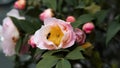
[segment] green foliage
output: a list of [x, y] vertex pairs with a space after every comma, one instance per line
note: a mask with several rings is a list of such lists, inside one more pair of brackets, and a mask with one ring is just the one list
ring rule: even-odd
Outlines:
[[40, 61], [39, 61], [36, 67], [37, 68], [42, 68], [40, 67], [45, 68], [51, 68], [58, 62], [58, 58], [53, 56], [49, 56], [44, 58]]
[[23, 20], [19, 20], [15, 18], [11, 17], [12, 20], [16, 26], [19, 30], [24, 32], [27, 33], [33, 33], [39, 28], [35, 26], [37, 25], [36, 24], [28, 22], [28, 21]]
[[48, 51], [43, 54], [42, 57], [46, 57], [51, 56], [55, 53], [63, 51], [61, 52], [70, 52], [67, 50], [51, 50], [53, 51]]
[[76, 22], [73, 23], [72, 26], [77, 28], [78, 27], [84, 24], [84, 23], [92, 21], [94, 19], [93, 15], [89, 14], [84, 14], [80, 16], [79, 16], [76, 21]]
[[79, 52], [84, 50], [80, 47], [75, 48], [73, 51], [72, 51], [67, 54], [65, 58], [68, 59], [73, 60], [84, 59], [84, 58], [81, 52]]
[[98, 26], [102, 24], [106, 17], [108, 13], [108, 10], [102, 10], [98, 12], [95, 14], [95, 16], [97, 19], [97, 24]]
[[50, 8], [51, 8], [56, 11], [57, 5], [57, 0], [42, 0], [45, 5]]
[[57, 64], [55, 68], [71, 68], [71, 65], [69, 61], [65, 59], [60, 59]]
[[20, 38], [19, 39], [16, 44], [15, 50], [17, 54], [19, 54], [21, 46], [22, 46], [23, 38], [22, 37]]
[[120, 22], [116, 21], [112, 22], [109, 24], [109, 26], [107, 32], [106, 44], [108, 44], [111, 39], [116, 35], [119, 30], [120, 32]]
[[[111, 0], [110, 2], [116, 3], [114, 4], [112, 4], [108, 2], [105, 0], [27, 0], [26, 2], [26, 6], [24, 10], [19, 10], [20, 14], [21, 15], [25, 17], [25, 20], [20, 20], [13, 17], [10, 17], [12, 20], [15, 26], [16, 26], [20, 33], [20, 38], [19, 38], [15, 47], [16, 53], [17, 53], [17, 57], [16, 61], [18, 66], [16, 67], [19, 67], [19, 65], [26, 65], [26, 67], [24, 68], [27, 68], [28, 65], [32, 63], [37, 64], [37, 68], [70, 68], [74, 67], [74, 64], [79, 63], [84, 67], [82, 68], [105, 68], [104, 65], [107, 64], [112, 64], [109, 66], [114, 67], [119, 67], [115, 64], [114, 66], [111, 62], [108, 61], [116, 60], [119, 56], [120, 57], [118, 54], [119, 50], [120, 50], [118, 46], [120, 45], [119, 35], [120, 29], [120, 17], [119, 13], [120, 13], [118, 8], [119, 2], [118, 0]], [[89, 34], [86, 33], [86, 38], [85, 42], [88, 42], [92, 44], [91, 47], [85, 48], [80, 44], [76, 43], [71, 47], [65, 49], [51, 50], [42, 50], [38, 48], [32, 48], [28, 43], [28, 41], [33, 34], [34, 34], [44, 23], [45, 22], [39, 19], [39, 15], [45, 10], [49, 8], [53, 10], [53, 17], [58, 18], [64, 20], [69, 16], [72, 16], [76, 18], [76, 21], [72, 23], [70, 23], [73, 27], [73, 31], [75, 27], [76, 28], [80, 28], [81, 29], [84, 24], [88, 22], [93, 22], [95, 29]], [[21, 56], [19, 55], [20, 51], [21, 50], [23, 45], [28, 46], [29, 46], [28, 52], [28, 53]], [[79, 61], [82, 60], [86, 60], [90, 63], [81, 62]], [[111, 57], [112, 55], [115, 56], [113, 54], [114, 52], [116, 57], [117, 55], [117, 58]], [[106, 47], [105, 44], [107, 45], [110, 44], [111, 46]], [[115, 41], [109, 42], [113, 39], [114, 40], [115, 38]], [[92, 67], [87, 67], [87, 66], [91, 66]], [[80, 45], [82, 46], [77, 46]], [[117, 40], [116, 38], [117, 36]], [[22, 60], [21, 58], [22, 56]]]

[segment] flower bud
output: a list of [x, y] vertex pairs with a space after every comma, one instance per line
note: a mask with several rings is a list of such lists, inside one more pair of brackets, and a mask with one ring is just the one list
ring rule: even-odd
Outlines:
[[75, 17], [73, 16], [69, 16], [66, 18], [66, 22], [75, 22]]
[[52, 9], [46, 9], [45, 11], [44, 9], [44, 13], [43, 11], [39, 16], [40, 20], [44, 21], [44, 19], [49, 18], [51, 18], [53, 15]]
[[29, 44], [33, 47], [31, 48], [36, 48], [36, 46], [33, 40], [33, 35], [32, 37], [31, 35], [30, 40], [28, 40], [28, 44]]
[[83, 44], [85, 42], [86, 36], [84, 32], [80, 29], [79, 28], [75, 28], [74, 33], [75, 31], [76, 37], [76, 42], [79, 44]]
[[82, 28], [85, 32], [85, 33], [90, 34], [93, 30], [95, 26], [94, 25], [92, 22], [87, 22], [89, 23], [84, 24]]
[[18, 9], [22, 9], [21, 10], [25, 8], [26, 4], [26, 0], [19, 0], [15, 2], [14, 7]]

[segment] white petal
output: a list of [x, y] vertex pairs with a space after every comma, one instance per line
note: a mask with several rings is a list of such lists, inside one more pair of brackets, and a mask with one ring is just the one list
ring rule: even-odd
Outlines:
[[19, 15], [19, 11], [17, 9], [13, 9], [7, 13], [7, 17], [8, 16], [14, 17], [18, 19], [23, 19], [24, 20], [26, 18]]
[[6, 56], [11, 56], [15, 54], [15, 43], [11, 42], [13, 41], [9, 39], [10, 40], [6, 39], [5, 39], [2, 44], [2, 48], [4, 53], [5, 53]]

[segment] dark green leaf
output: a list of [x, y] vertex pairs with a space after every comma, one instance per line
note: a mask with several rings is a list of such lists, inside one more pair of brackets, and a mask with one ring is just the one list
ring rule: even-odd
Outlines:
[[62, 59], [57, 63], [56, 68], [71, 68], [71, 65], [69, 61], [65, 59]]
[[58, 58], [53, 56], [50, 56], [46, 57], [39, 61], [36, 68], [51, 68], [58, 62]]
[[36, 55], [40, 55], [46, 50], [40, 50], [42, 49], [37, 48], [35, 54]]
[[23, 40], [22, 36], [21, 39], [20, 37], [16, 44], [15, 49], [16, 53], [18, 54], [22, 45]]
[[68, 5], [75, 5], [75, 0], [65, 0]]
[[65, 58], [73, 60], [84, 59], [84, 58], [81, 52], [79, 51], [84, 50], [80, 47], [75, 48], [74, 50], [67, 54]]
[[56, 1], [58, 0], [43, 0], [43, 2], [46, 6], [47, 4], [47, 7], [51, 8], [56, 11], [57, 2]]
[[55, 50], [51, 51], [48, 51], [41, 56], [44, 57], [50, 56], [55, 53], [58, 52], [63, 51], [67, 51], [68, 53], [68, 50]]
[[111, 39], [115, 36], [118, 31], [120, 31], [120, 23], [118, 21], [114, 21], [113, 23], [112, 21], [108, 28], [107, 33], [106, 44], [108, 44]]
[[79, 17], [78, 18], [76, 21], [77, 22], [72, 23], [73, 28], [74, 27], [78, 27], [87, 22], [89, 22], [93, 20], [95, 18], [90, 14], [85, 14], [83, 15], [82, 15]]
[[36, 31], [36, 30], [31, 23], [23, 20], [19, 20], [15, 18], [11, 17], [11, 18], [13, 22], [19, 30], [23, 30], [22, 31], [27, 33], [31, 33], [35, 31]]
[[106, 17], [108, 12], [107, 10], [103, 10], [98, 12], [95, 14], [95, 16], [97, 19], [97, 23], [98, 25], [102, 23]]
[[63, 0], [58, 0], [58, 7], [57, 8], [59, 12], [61, 12]]

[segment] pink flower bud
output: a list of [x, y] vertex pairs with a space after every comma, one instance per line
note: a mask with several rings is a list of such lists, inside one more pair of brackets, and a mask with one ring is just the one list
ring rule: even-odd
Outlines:
[[87, 22], [89, 23], [84, 24], [82, 28], [85, 32], [85, 33], [90, 34], [93, 30], [95, 26], [94, 25], [92, 22]]
[[26, 4], [26, 0], [19, 0], [15, 2], [14, 7], [18, 9], [22, 9], [21, 10], [25, 8]]
[[40, 20], [44, 21], [44, 19], [49, 18], [51, 18], [53, 15], [52, 9], [46, 9], [45, 11], [44, 9], [44, 13], [43, 11], [39, 16]]
[[76, 42], [79, 44], [83, 44], [85, 42], [86, 36], [84, 32], [80, 29], [79, 28], [75, 28], [74, 33], [75, 31], [76, 37]]
[[75, 17], [73, 16], [69, 16], [66, 18], [66, 22], [75, 22]]
[[29, 44], [33, 47], [31, 48], [36, 48], [36, 46], [33, 40], [33, 36], [32, 35], [29, 41], [28, 39], [28, 44]]

